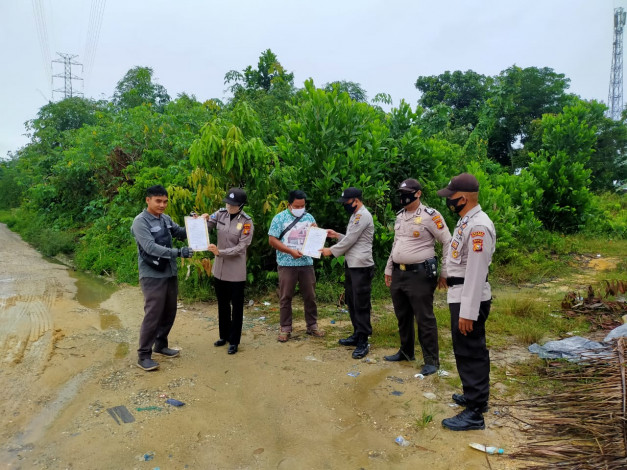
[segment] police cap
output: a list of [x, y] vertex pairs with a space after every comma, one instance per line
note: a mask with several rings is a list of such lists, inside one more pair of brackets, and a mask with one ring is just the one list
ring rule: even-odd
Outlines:
[[341, 196], [338, 200], [338, 202], [342, 202], [342, 203], [346, 202], [351, 199], [356, 198], [361, 200], [362, 196], [362, 191], [359, 189], [354, 187], [351, 187], [347, 188], [343, 191]]
[[471, 193], [479, 191], [479, 183], [474, 175], [467, 173], [463, 173], [453, 178], [452, 178], [446, 187], [436, 192], [439, 197], [449, 197], [458, 192], [466, 192]]
[[422, 186], [421, 185], [416, 179], [410, 179], [412, 178], [402, 181], [397, 190], [399, 192], [414, 193], [414, 192], [422, 190]]
[[247, 202], [247, 196], [245, 191], [241, 188], [231, 188], [227, 193], [223, 201], [224, 202], [232, 205], [241, 206]]

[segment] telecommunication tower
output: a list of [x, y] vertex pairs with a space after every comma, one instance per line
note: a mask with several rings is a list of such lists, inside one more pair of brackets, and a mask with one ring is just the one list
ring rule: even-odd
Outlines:
[[608, 116], [614, 120], [620, 120], [623, 109], [623, 31], [626, 21], [627, 14], [622, 7], [614, 9], [614, 23], [613, 50], [608, 97]]
[[73, 61], [74, 58], [79, 57], [76, 55], [66, 54], [57, 52], [57, 55], [60, 56], [61, 60], [54, 60], [53, 63], [60, 63], [64, 64], [64, 72], [62, 73], [53, 75], [53, 77], [64, 79], [64, 84], [63, 88], [53, 89], [53, 98], [55, 92], [59, 93], [63, 93], [63, 99], [75, 96], [82, 96], [83, 93], [73, 91], [72, 82], [74, 80], [83, 80], [82, 78], [74, 75], [72, 75], [72, 65], [81, 66], [82, 71], [82, 64]]

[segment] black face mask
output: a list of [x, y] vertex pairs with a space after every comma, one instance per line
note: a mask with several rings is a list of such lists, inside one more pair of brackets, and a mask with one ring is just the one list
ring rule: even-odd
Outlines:
[[351, 215], [355, 212], [356, 208], [356, 207], [352, 205], [354, 203], [343, 203], [343, 206], [346, 212], [350, 215]]
[[417, 193], [412, 193], [414, 194], [401, 194], [400, 199], [402, 206], [406, 206], [417, 200], [418, 198], [415, 194]]
[[463, 210], [467, 203], [467, 202], [463, 204], [458, 206], [458, 202], [465, 196], [460, 196], [459, 198], [453, 199], [447, 197], [446, 200], [447, 207], [453, 212], [457, 214]]

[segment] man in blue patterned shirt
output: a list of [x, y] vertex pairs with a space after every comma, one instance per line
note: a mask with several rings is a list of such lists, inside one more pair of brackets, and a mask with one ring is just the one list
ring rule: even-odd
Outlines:
[[316, 225], [314, 217], [305, 211], [306, 195], [302, 190], [292, 190], [288, 196], [288, 208], [276, 215], [273, 219], [268, 233], [269, 237], [269, 244], [276, 249], [276, 257], [278, 268], [280, 308], [280, 329], [278, 341], [283, 342], [288, 341], [292, 328], [292, 299], [298, 282], [304, 305], [304, 312], [307, 328], [307, 333], [316, 337], [324, 337], [324, 332], [319, 329], [317, 323], [317, 308], [315, 294], [315, 285], [316, 281], [312, 257], [302, 255], [301, 250], [304, 243], [308, 228]]

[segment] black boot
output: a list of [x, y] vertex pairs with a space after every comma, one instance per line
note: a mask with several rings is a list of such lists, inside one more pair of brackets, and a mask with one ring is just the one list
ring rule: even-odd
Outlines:
[[[452, 396], [452, 400], [457, 404], [463, 407], [465, 407], [469, 406], [469, 403], [466, 398], [465, 395], [461, 394], [453, 394]], [[482, 404], [476, 407], [481, 413], [485, 413], [488, 409], [489, 408], [487, 403]]]
[[339, 340], [339, 344], [345, 346], [356, 346], [357, 344], [357, 334], [354, 332], [352, 335], [346, 338], [342, 339]]
[[356, 349], [353, 351], [352, 356], [355, 359], [360, 359], [364, 357], [368, 354], [369, 350], [368, 340], [368, 336], [364, 334], [358, 334], [357, 337], [357, 342]]
[[483, 416], [478, 409], [473, 409], [467, 408], [455, 416], [442, 420], [442, 425], [447, 428], [454, 431], [481, 430], [485, 428]]

